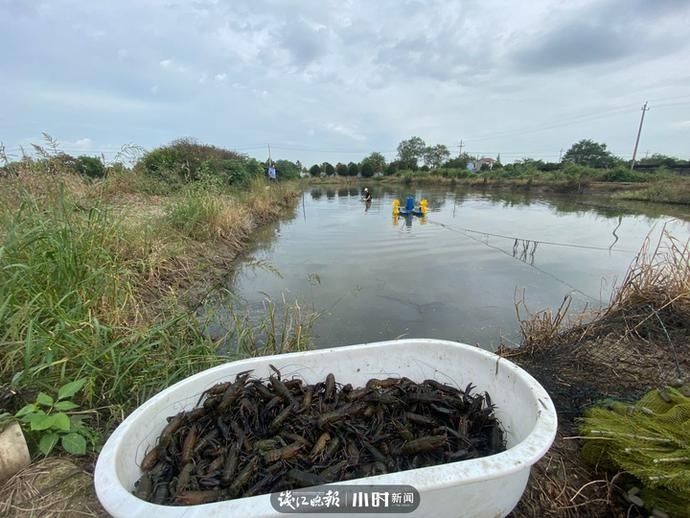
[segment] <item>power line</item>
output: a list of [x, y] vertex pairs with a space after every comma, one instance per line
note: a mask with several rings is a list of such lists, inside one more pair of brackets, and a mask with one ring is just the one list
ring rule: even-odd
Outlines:
[[580, 116], [551, 123], [544, 125], [521, 128], [517, 128], [497, 133], [481, 135], [476, 138], [471, 138], [467, 140], [470, 142], [475, 142], [518, 134], [538, 132], [560, 127], [591, 121], [630, 111], [632, 104], [627, 106]]
[[655, 109], [660, 108], [678, 106], [685, 106], [690, 105], [690, 101], [686, 102], [667, 103], [659, 104], [654, 104], [653, 106]]
[[[636, 104], [629, 104], [603, 111], [599, 111], [586, 114], [567, 119], [553, 120], [553, 123], [546, 122], [547, 126], [538, 126], [519, 129], [509, 130], [505, 132], [499, 132], [491, 134], [481, 135], [474, 139], [468, 139], [472, 142], [517, 134], [528, 132], [536, 132], [585, 122], [623, 113], [629, 111]], [[663, 103], [663, 101], [669, 101], [690, 98], [690, 95], [655, 99], [651, 102], [662, 102], [662, 104], [653, 104], [654, 108], [686, 105], [690, 105], [690, 101], [667, 103]]]

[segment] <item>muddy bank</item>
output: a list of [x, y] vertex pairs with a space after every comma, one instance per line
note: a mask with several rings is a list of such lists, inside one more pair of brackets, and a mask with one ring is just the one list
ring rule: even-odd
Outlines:
[[523, 343], [519, 349], [503, 348], [500, 353], [529, 371], [546, 389], [553, 399], [559, 416], [559, 432], [553, 447], [533, 469], [524, 497], [513, 513], [515, 517], [548, 516], [570, 517], [645, 516], [649, 514], [626, 501], [623, 495], [632, 482], [628, 476], [599, 469], [585, 462], [580, 453], [579, 422], [587, 408], [613, 400], [633, 402], [650, 390], [668, 385], [677, 385], [690, 379], [690, 272], [688, 249], [667, 237], [665, 243], [658, 243], [655, 248], [643, 250], [614, 296], [609, 307], [598, 314], [581, 315], [567, 324], [565, 311], [540, 313], [522, 322]]

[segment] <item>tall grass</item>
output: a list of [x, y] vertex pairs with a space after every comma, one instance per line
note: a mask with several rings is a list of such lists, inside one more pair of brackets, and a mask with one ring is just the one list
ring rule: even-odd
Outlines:
[[656, 183], [642, 189], [633, 191], [627, 191], [619, 193], [615, 197], [621, 199], [645, 201], [652, 202], [681, 204], [690, 205], [690, 179], [684, 178], [678, 178], [674, 180]]
[[234, 242], [238, 246], [251, 230], [251, 222], [247, 214], [237, 204], [229, 203], [219, 195], [209, 192], [193, 190], [185, 192], [173, 200], [166, 208], [166, 221], [174, 229], [186, 236], [199, 241], [204, 241], [219, 238]]
[[[239, 310], [231, 309], [225, 320], [224, 325], [228, 327], [225, 339], [225, 349], [228, 353], [248, 357], [260, 356], [268, 354], [281, 354], [287, 352], [302, 351], [310, 348], [310, 334], [316, 317], [316, 313], [303, 310], [298, 302], [288, 303], [283, 295], [282, 301], [279, 305], [268, 297], [263, 301], [259, 316], [247, 310]], [[211, 313], [207, 317], [212, 318]]]
[[166, 207], [166, 222], [172, 228], [186, 236], [199, 241], [221, 239], [239, 249], [253, 229], [258, 226], [288, 215], [292, 207], [292, 203], [298, 192], [292, 184], [271, 184], [260, 178], [251, 181], [247, 189], [239, 190], [235, 189], [229, 190], [206, 184], [191, 186], [172, 198]]
[[127, 408], [180, 377], [217, 362], [214, 345], [202, 336], [196, 327], [180, 314], [151, 325], [137, 323], [139, 301], [134, 293], [138, 275], [119, 253], [119, 242], [128, 237], [118, 221], [111, 218], [106, 210], [95, 208], [83, 212], [64, 195], [53, 204], [39, 204], [27, 197], [16, 212], [4, 212], [2, 219], [4, 235], [0, 252], [0, 319], [0, 377], [19, 387], [50, 390], [68, 381], [85, 376], [90, 379], [84, 391], [84, 404], [92, 408], [107, 406]]
[[684, 337], [690, 325], [690, 242], [680, 242], [664, 230], [654, 247], [648, 237], [627, 272], [625, 277], [615, 289], [607, 307], [598, 311], [580, 315], [569, 321], [566, 317], [570, 304], [570, 299], [566, 298], [560, 308], [554, 313], [548, 310], [537, 313], [523, 319], [518, 315], [521, 325], [523, 349], [531, 353], [565, 343], [571, 347], [583, 340], [615, 335], [619, 341], [628, 336], [651, 341], [660, 346], [673, 346], [673, 334]]
[[[50, 392], [66, 382], [83, 377], [89, 378], [79, 402], [85, 408], [98, 409], [99, 427], [105, 429], [150, 396], [179, 380], [208, 367], [245, 355], [304, 348], [308, 342], [308, 317], [301, 313], [269, 314], [265, 321], [244, 323], [252, 329], [237, 325], [235, 333], [214, 340], [207, 336], [188, 308], [180, 305], [175, 287], [181, 277], [204, 281], [198, 272], [201, 256], [221, 255], [213, 242], [221, 239], [224, 249], [240, 250], [254, 227], [287, 211], [296, 193], [295, 188], [254, 183], [248, 192], [220, 192], [211, 188], [186, 190], [167, 199], [167, 210], [147, 211], [146, 219], [141, 213], [142, 205], [161, 201], [147, 197], [118, 176], [118, 187], [85, 183], [77, 178], [29, 171], [17, 178], [0, 178], [0, 257], [0, 379], [28, 397], [41, 390]], [[128, 197], [116, 211], [110, 203], [119, 193], [127, 195], [133, 193], [144, 197], [132, 206]]]

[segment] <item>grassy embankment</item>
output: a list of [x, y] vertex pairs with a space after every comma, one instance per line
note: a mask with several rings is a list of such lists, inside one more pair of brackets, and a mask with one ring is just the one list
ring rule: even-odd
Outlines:
[[447, 169], [441, 168], [429, 171], [400, 171], [388, 176], [373, 178], [331, 177], [306, 179], [306, 183], [315, 184], [391, 183], [403, 183], [409, 185], [439, 185], [518, 190], [534, 190], [552, 192], [613, 194], [617, 198], [635, 200], [675, 203], [690, 203], [690, 178], [679, 176], [661, 168], [654, 172], [643, 172], [631, 171], [623, 167], [608, 169], [597, 169], [565, 163], [562, 168], [554, 171], [541, 171], [532, 166], [517, 165], [476, 173], [460, 169]]
[[[558, 312], [542, 312], [522, 321], [522, 344], [518, 350], [503, 349], [503, 354], [527, 369], [544, 385], [554, 400], [559, 416], [559, 431], [553, 447], [535, 467], [524, 497], [514, 516], [625, 516], [624, 492], [635, 486], [646, 491], [650, 480], [663, 480], [652, 485], [664, 486], [665, 469], [671, 464], [658, 464], [643, 481], [622, 472], [623, 468], [603, 462], [587, 463], [582, 454], [581, 419], [591, 407], [612, 400], [635, 401], [648, 391], [689, 381], [690, 372], [690, 248], [665, 235], [656, 247], [645, 246], [613, 296], [608, 307], [600, 312], [568, 318], [566, 300]], [[690, 459], [682, 451], [690, 442], [687, 426], [677, 420], [679, 437], [664, 424], [668, 417], [660, 416], [658, 430], [662, 444], [679, 441], [681, 453], [673, 458], [690, 470]], [[690, 504], [690, 487], [655, 505], [668, 510]], [[608, 431], [602, 422], [599, 432], [604, 446], [616, 436], [617, 430]], [[650, 516], [652, 508], [634, 510], [633, 516]], [[637, 447], [642, 451], [650, 447], [641, 440]], [[654, 421], [654, 415], [649, 411], [646, 417]]]
[[[207, 286], [218, 275], [225, 274], [256, 228], [290, 213], [299, 192], [294, 184], [282, 183], [269, 186], [259, 175], [231, 185], [204, 177], [173, 187], [165, 179], [147, 174], [140, 169], [114, 169], [103, 179], [94, 182], [74, 174], [55, 161], [26, 161], [12, 165], [11, 174], [0, 178], [0, 380], [0, 412], [12, 414], [43, 392], [54, 397], [59, 386], [84, 378], [84, 387], [72, 398], [80, 407], [69, 412], [73, 418], [77, 412], [93, 432], [88, 451], [94, 451], [117, 422], [143, 401], [173, 383], [203, 369], [242, 356], [283, 352], [308, 347], [310, 318], [294, 307], [277, 319], [271, 306], [266, 320], [251, 327], [240, 314], [231, 333], [214, 341], [205, 335], [187, 303], [196, 286]], [[33, 453], [44, 432], [25, 426]]]
[[621, 192], [615, 195], [616, 199], [633, 200], [660, 203], [666, 203], [690, 205], [690, 179], [684, 177], [668, 181], [655, 183], [638, 190]]

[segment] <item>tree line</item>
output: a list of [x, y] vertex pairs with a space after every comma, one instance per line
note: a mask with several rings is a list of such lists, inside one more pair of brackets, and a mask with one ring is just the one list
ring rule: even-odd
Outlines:
[[[299, 160], [295, 162], [283, 159], [263, 162], [234, 151], [200, 143], [190, 138], [180, 139], [145, 153], [132, 167], [149, 176], [172, 186], [178, 186], [209, 175], [229, 184], [243, 184], [253, 177], [265, 174], [270, 162], [275, 166], [280, 180], [296, 179], [308, 172], [312, 176], [328, 175], [371, 177], [377, 175], [392, 175], [401, 171], [466, 170], [469, 164], [477, 164], [478, 158], [465, 153], [452, 158], [448, 147], [442, 144], [428, 145], [417, 135], [398, 143], [396, 158], [388, 163], [383, 154], [374, 151], [359, 162], [339, 162], [334, 165], [328, 162], [305, 167]], [[545, 162], [541, 160], [526, 158], [507, 165], [506, 169], [529, 167], [543, 171], [558, 171], [568, 163], [598, 169], [611, 169], [629, 166], [630, 162], [616, 156], [609, 151], [606, 144], [584, 139], [572, 145], [558, 162]], [[50, 140], [51, 153], [41, 146], [34, 146], [39, 157], [31, 158], [26, 156], [21, 160], [32, 160], [49, 171], [53, 169], [69, 170], [89, 178], [100, 178], [113, 171], [121, 171], [127, 169], [123, 164], [105, 164], [102, 158], [84, 155], [75, 157], [59, 151], [54, 142]], [[636, 165], [643, 169], [665, 168], [679, 170], [690, 170], [690, 161], [659, 154], [637, 160]], [[0, 145], [0, 176], [12, 173], [13, 167]], [[499, 155], [489, 163], [481, 163], [479, 169], [499, 169], [504, 167]]]
[[[480, 157], [474, 157], [464, 152], [452, 158], [448, 147], [442, 144], [427, 145], [421, 137], [414, 136], [398, 144], [396, 159], [387, 163], [382, 153], [374, 152], [360, 162], [338, 163], [334, 166], [327, 162], [312, 165], [307, 171], [313, 176], [327, 175], [371, 177], [378, 173], [385, 175], [391, 175], [401, 171], [427, 171], [437, 169], [466, 169], [470, 163], [477, 163]], [[587, 139], [582, 139], [571, 146], [558, 162], [545, 162], [541, 160], [526, 158], [516, 161], [516, 166], [527, 165], [546, 171], [555, 171], [568, 163], [598, 169], [609, 169], [630, 165], [630, 162], [616, 156], [608, 150], [606, 144]], [[660, 154], [655, 154], [640, 159], [635, 163], [645, 169], [664, 167], [685, 169], [690, 167], [690, 161]], [[498, 154], [489, 166], [488, 162], [480, 165], [479, 169], [498, 168], [504, 167]]]

